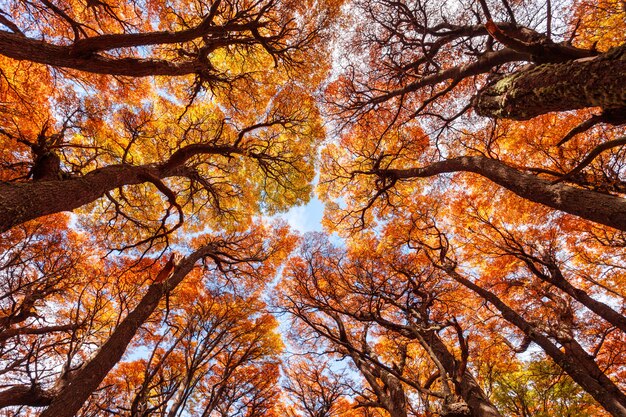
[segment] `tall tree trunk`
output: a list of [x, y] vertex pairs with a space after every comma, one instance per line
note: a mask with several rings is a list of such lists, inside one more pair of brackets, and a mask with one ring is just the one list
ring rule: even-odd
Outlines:
[[392, 331], [398, 332], [408, 339], [418, 340], [429, 353], [432, 357], [433, 361], [437, 361], [443, 368], [439, 373], [446, 373], [440, 377], [446, 377], [455, 382], [458, 393], [468, 405], [472, 417], [501, 417], [500, 413], [497, 409], [490, 401], [470, 371], [466, 369], [460, 374], [460, 364], [444, 343], [436, 332], [432, 330], [422, 330], [414, 326], [402, 325], [392, 322], [380, 316], [376, 317], [372, 316], [371, 319], [375, 321], [382, 326]]
[[69, 383], [53, 400], [48, 408], [39, 417], [73, 417], [97, 388], [106, 376], [122, 357], [128, 345], [138, 330], [155, 310], [164, 294], [177, 286], [186, 276], [190, 272], [197, 261], [212, 252], [214, 246], [208, 245], [202, 247], [182, 260], [175, 269], [171, 277], [163, 282], [152, 284], [137, 306], [128, 314], [111, 335], [107, 341], [98, 351], [93, 358], [82, 367]]
[[[451, 278], [468, 288], [490, 303], [499, 310], [503, 318], [521, 330], [525, 336], [541, 347], [547, 355], [551, 357], [564, 371], [614, 417], [626, 417], [626, 397], [612, 381], [608, 379], [589, 355], [578, 352], [575, 356], [562, 351], [544, 334], [506, 304], [495, 294], [475, 284], [455, 271], [453, 267], [442, 267]], [[565, 350], [571, 350], [570, 346]]]
[[559, 63], [545, 64], [516, 72], [501, 79], [494, 84], [483, 89], [474, 99], [474, 108], [479, 115], [497, 118], [505, 118], [517, 120], [527, 120], [539, 115], [556, 111], [565, 111], [597, 106], [610, 111], [617, 115], [621, 113], [622, 123], [626, 122], [626, 58], [626, 43], [596, 57], [586, 58]]
[[404, 388], [399, 378], [371, 361], [371, 359], [365, 359], [366, 355], [371, 358], [372, 353], [366, 339], [367, 330], [363, 333], [361, 343], [361, 349], [355, 348], [349, 337], [342, 319], [339, 315], [331, 313], [329, 314], [337, 324], [338, 336], [329, 335], [331, 340], [335, 340], [342, 346], [347, 349], [349, 355], [355, 365], [359, 370], [377, 399], [377, 407], [382, 407], [389, 413], [391, 417], [407, 417], [407, 402]]
[[523, 198], [585, 219], [621, 230], [626, 232], [626, 199], [619, 197], [579, 188], [560, 183], [553, 183], [533, 175], [521, 172], [500, 161], [481, 156], [465, 156], [437, 162], [421, 168], [377, 170], [370, 173], [394, 179], [402, 179], [428, 177], [444, 173], [459, 172], [472, 172], [482, 176], [513, 192]]
[[373, 364], [368, 363], [354, 350], [350, 355], [354, 363], [368, 383], [371, 389], [375, 394], [380, 405], [388, 412], [391, 417], [407, 417], [407, 404], [405, 392], [400, 380], [390, 373]]

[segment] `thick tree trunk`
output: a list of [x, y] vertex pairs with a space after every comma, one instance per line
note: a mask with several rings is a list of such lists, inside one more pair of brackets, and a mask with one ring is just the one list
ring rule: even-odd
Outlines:
[[626, 199], [620, 197], [574, 187], [560, 183], [554, 183], [540, 178], [534, 175], [521, 172], [500, 161], [480, 156], [465, 156], [437, 162], [422, 168], [379, 170], [371, 173], [396, 179], [402, 179], [428, 177], [444, 173], [459, 172], [472, 172], [480, 175], [502, 186], [523, 198], [585, 219], [621, 230], [626, 232]]
[[444, 368], [439, 371], [446, 374], [448, 379], [454, 381], [458, 392], [469, 408], [472, 417], [501, 417], [500, 413], [490, 401], [470, 371], [466, 369], [459, 377], [460, 364], [444, 343], [436, 332], [431, 330], [422, 330], [413, 326], [398, 325], [398, 324], [385, 319], [379, 316], [371, 318], [382, 326], [390, 330], [398, 332], [408, 339], [418, 340], [435, 360]]
[[[107, 166], [90, 172], [82, 176], [65, 179], [32, 181], [24, 183], [10, 183], [0, 182], [0, 234], [14, 226], [42, 216], [65, 211], [70, 211], [99, 199], [107, 192], [123, 186], [143, 183], [174, 176], [180, 175], [186, 161], [190, 158], [199, 154], [208, 155], [220, 155], [229, 156], [233, 154], [243, 155], [244, 151], [235, 147], [198, 144], [193, 144], [180, 149], [173, 154], [166, 162], [159, 164], [149, 164], [136, 166], [123, 164]], [[258, 159], [263, 159], [263, 155], [249, 156]]]
[[359, 353], [353, 352], [351, 354], [354, 363], [366, 380], [371, 389], [375, 394], [380, 405], [388, 412], [391, 417], [407, 417], [407, 402], [405, 392], [400, 380], [390, 373], [374, 365], [368, 363], [362, 359]]
[[48, 408], [39, 417], [72, 417], [78, 412], [88, 398], [98, 387], [109, 372], [121, 359], [128, 345], [138, 330], [155, 310], [164, 294], [177, 286], [186, 276], [190, 272], [197, 261], [212, 251], [212, 246], [208, 245], [201, 248], [182, 260], [175, 269], [170, 279], [160, 283], [155, 283], [151, 285], [135, 309], [129, 313], [111, 335], [107, 341], [98, 351], [93, 358], [82, 367], [69, 383], [53, 400]]
[[527, 120], [539, 115], [556, 111], [565, 111], [597, 106], [617, 114], [626, 114], [626, 43], [594, 58], [585, 58], [561, 63], [545, 64], [516, 72], [501, 79], [494, 84], [483, 89], [474, 99], [474, 109], [480, 115], [495, 118], [504, 118], [518, 120]]
[[12, 406], [24, 406], [41, 407], [49, 405], [53, 400], [55, 393], [50, 391], [43, 391], [39, 385], [17, 385], [0, 392], [0, 409]]
[[407, 417], [407, 401], [403, 386], [397, 378], [384, 370], [380, 372], [380, 379], [383, 383], [386, 393], [386, 398], [382, 398], [380, 399], [384, 404], [391, 417]]
[[[46, 215], [64, 211], [70, 211], [96, 200], [101, 197], [107, 192], [122, 186], [142, 183], [146, 181], [145, 174], [151, 173], [148, 168], [128, 165], [115, 165], [95, 170], [83, 176], [64, 180], [49, 180], [33, 181], [26, 183], [0, 183], [0, 232], [5, 231], [18, 224]], [[154, 170], [154, 174], [159, 172]]]
[[545, 335], [506, 304], [495, 294], [475, 284], [458, 273], [452, 268], [443, 267], [450, 277], [471, 290], [490, 303], [499, 310], [503, 318], [521, 330], [527, 338], [531, 340], [541, 347], [547, 355], [551, 357], [564, 371], [614, 417], [626, 417], [626, 397], [613, 382], [609, 380], [599, 368], [593, 359], [587, 354], [568, 355], [562, 351]]
[[[178, 76], [196, 73], [203, 73], [207, 78], [211, 75], [217, 80], [217, 74], [211, 74], [210, 67], [198, 59], [179, 62], [174, 62], [161, 59], [145, 59], [137, 57], [116, 58], [92, 53], [91, 50], [122, 48], [128, 45], [137, 45], [157, 43], [172, 43], [189, 36], [176, 37], [176, 33], [164, 32], [157, 32], [150, 34], [105, 35], [93, 38], [84, 39], [76, 46], [71, 45], [63, 46], [53, 44], [0, 30], [0, 54], [18, 60], [25, 60], [53, 66], [101, 74], [138, 77], [162, 75], [167, 76]], [[169, 34], [171, 39], [166, 39]], [[192, 31], [181, 31], [180, 33]]]

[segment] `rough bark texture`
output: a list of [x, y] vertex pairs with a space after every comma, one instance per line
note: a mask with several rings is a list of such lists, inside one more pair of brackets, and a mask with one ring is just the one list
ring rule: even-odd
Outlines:
[[[371, 390], [375, 394], [377, 401], [377, 406], [384, 408], [391, 417], [407, 417], [407, 399], [404, 389], [400, 380], [389, 372], [378, 366], [374, 365], [363, 359], [362, 353], [353, 347], [348, 337], [342, 320], [337, 316], [334, 317], [339, 329], [339, 334], [338, 339], [341, 344], [346, 347], [353, 362], [366, 380]], [[369, 348], [365, 342], [362, 347], [364, 351], [370, 354]]]
[[212, 246], [204, 246], [182, 260], [175, 269], [170, 279], [164, 282], [152, 284], [134, 310], [129, 313], [91, 360], [85, 364], [70, 382], [52, 401], [49, 407], [39, 417], [72, 417], [77, 413], [88, 398], [98, 387], [109, 372], [121, 359], [128, 345], [140, 327], [150, 316], [155, 310], [164, 294], [178, 285], [192, 269], [197, 261], [211, 252]]
[[388, 372], [377, 367], [366, 363], [356, 354], [352, 354], [352, 359], [363, 375], [368, 382], [369, 386], [376, 395], [378, 401], [382, 407], [389, 413], [390, 417], [407, 417], [407, 401], [403, 386], [399, 380]]
[[428, 177], [444, 173], [459, 172], [472, 172], [480, 175], [506, 188], [523, 198], [585, 219], [621, 230], [626, 231], [626, 199], [620, 197], [574, 187], [560, 183], [554, 183], [540, 178], [534, 175], [521, 172], [500, 161], [480, 156], [465, 156], [437, 162], [422, 168], [387, 170], [372, 173], [397, 179]]
[[[577, 383], [614, 417], [626, 417], [626, 396], [619, 389], [598, 367], [594, 360], [581, 348], [582, 352], [578, 352], [570, 347], [565, 345], [566, 353], [562, 351], [547, 337], [506, 304], [495, 294], [473, 283], [449, 267], [444, 268], [451, 278], [468, 288], [490, 303], [499, 310], [503, 318], [521, 330], [527, 338], [539, 345], [545, 352], [549, 356]], [[568, 355], [567, 350], [572, 350], [575, 354]]]
[[40, 386], [36, 385], [17, 385], [1, 392], [0, 393], [0, 409], [12, 406], [25, 406], [40, 407], [49, 405], [54, 397], [54, 393], [42, 390]]
[[124, 185], [138, 184], [146, 181], [140, 174], [147, 172], [137, 167], [128, 165], [117, 165], [96, 170], [84, 176], [63, 180], [49, 180], [33, 181], [26, 183], [0, 183], [0, 232], [5, 231], [16, 225], [38, 217], [63, 211], [70, 211], [100, 198], [108, 191]]
[[539, 115], [556, 111], [565, 111], [597, 106], [615, 113], [626, 112], [626, 43], [594, 58], [586, 58], [560, 63], [545, 64], [519, 71], [501, 79], [494, 84], [480, 91], [474, 100], [474, 109], [480, 115], [495, 118], [504, 118], [518, 120], [527, 120]]
[[199, 154], [226, 155], [243, 153], [240, 149], [228, 146], [218, 146], [199, 144], [193, 144], [177, 150], [166, 162], [159, 164], [150, 164], [138, 166], [121, 164], [104, 167], [80, 176], [63, 179], [32, 181], [24, 183], [5, 183], [0, 181], [0, 234], [14, 226], [42, 216], [65, 211], [70, 211], [96, 200], [103, 196], [107, 192], [122, 186], [149, 182], [154, 178], [161, 179], [178, 175], [178, 170], [190, 158]]
[[6, 32], [0, 30], [0, 54], [18, 60], [26, 60], [57, 67], [70, 68], [94, 73], [124, 76], [131, 76], [138, 77], [160, 75], [178, 76], [187, 74], [198, 73], [208, 70], [208, 66], [196, 61], [177, 63], [155, 59], [127, 58], [112, 58], [95, 54], [76, 54], [72, 46], [60, 46]]

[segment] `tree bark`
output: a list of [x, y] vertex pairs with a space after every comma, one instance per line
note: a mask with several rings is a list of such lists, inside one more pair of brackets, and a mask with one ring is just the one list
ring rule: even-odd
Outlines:
[[[626, 396], [619, 389], [598, 367], [594, 360], [587, 354], [568, 355], [562, 351], [546, 336], [542, 334], [539, 330], [506, 304], [495, 294], [475, 284], [458, 273], [451, 267], [444, 266], [443, 268], [451, 278], [468, 288], [490, 303], [499, 310], [503, 318], [521, 330], [526, 337], [541, 347], [547, 355], [551, 357], [564, 371], [614, 417], [626, 417]], [[566, 351], [571, 349], [567, 347]]]
[[472, 172], [480, 175], [513, 192], [523, 198], [601, 224], [612, 227], [619, 230], [626, 231], [626, 199], [620, 197], [574, 187], [560, 183], [554, 183], [540, 178], [534, 175], [521, 172], [500, 161], [480, 156], [464, 156], [434, 163], [422, 168], [379, 170], [366, 173], [394, 179], [403, 179], [428, 177], [444, 173], [461, 172]]
[[526, 264], [533, 274], [543, 281], [556, 287], [573, 298], [593, 312], [626, 334], [626, 317], [613, 309], [607, 304], [594, 299], [585, 291], [572, 285], [563, 275], [559, 267], [553, 263], [545, 263], [549, 272], [549, 276], [538, 269], [531, 260], [522, 256], [521, 258]]
[[185, 61], [178, 63], [157, 59], [148, 59], [131, 57], [121, 58], [113, 58], [96, 54], [76, 54], [72, 46], [61, 46], [52, 44], [3, 31], [0, 31], [0, 54], [18, 60], [25, 60], [53, 66], [101, 74], [138, 77], [163, 75], [164, 76], [178, 76], [204, 72], [210, 74], [210, 66], [198, 60]]
[[351, 358], [364, 377], [375, 394], [380, 405], [389, 413], [390, 417], [407, 417], [407, 401], [403, 386], [397, 378], [388, 372], [374, 365], [368, 364], [360, 357], [358, 353], [351, 352]]
[[55, 394], [56, 393], [42, 390], [40, 386], [36, 385], [17, 385], [0, 392], [0, 409], [12, 406], [24, 406], [41, 407], [49, 405], [53, 399]]
[[[24, 183], [10, 183], [0, 182], [0, 234], [14, 226], [42, 216], [64, 211], [70, 211], [99, 199], [107, 192], [123, 186], [150, 182], [150, 178], [162, 179], [180, 174], [177, 170], [190, 158], [198, 154], [211, 155], [220, 155], [243, 154], [243, 150], [229, 146], [216, 146], [200, 144], [193, 144], [177, 150], [164, 164], [131, 165], [123, 164], [109, 166], [97, 169], [82, 176], [65, 179], [32, 181]], [[247, 155], [252, 158], [263, 159], [263, 155]]]
[[83, 366], [64, 389], [53, 399], [49, 407], [39, 417], [72, 417], [77, 413], [88, 398], [98, 387], [109, 372], [121, 359], [128, 345], [138, 330], [154, 311], [165, 293], [173, 289], [182, 282], [198, 260], [213, 252], [213, 245], [206, 245], [195, 251], [180, 262], [169, 279], [161, 283], [152, 284], [137, 306], [128, 314], [90, 361]]
[[434, 355], [434, 359], [440, 363], [445, 373], [450, 380], [454, 381], [459, 394], [467, 404], [470, 410], [472, 417], [502, 417], [497, 409], [490, 401], [470, 371], [466, 369], [459, 377], [459, 371], [460, 365], [454, 355], [452, 354], [436, 332], [432, 330], [422, 330], [413, 326], [400, 325], [385, 319], [379, 316], [370, 316], [369, 319], [373, 320], [385, 328], [399, 333], [408, 339], [417, 340], [426, 345], [423, 347]]
[[142, 167], [127, 165], [115, 165], [95, 170], [83, 176], [64, 180], [49, 180], [33, 181], [26, 183], [0, 183], [0, 232], [4, 232], [14, 226], [39, 217], [63, 211], [70, 211], [101, 198], [107, 192], [125, 185], [131, 185], [146, 182], [146, 178], [141, 176], [149, 173], [158, 174], [157, 170]]
[[432, 331], [421, 331], [422, 336], [445, 369], [446, 373], [455, 381], [460, 395], [467, 404], [470, 410], [472, 417], [501, 417], [500, 413], [489, 400], [484, 392], [472, 374], [466, 369], [458, 380], [456, 376], [458, 372], [459, 365], [457, 359], [450, 352], [437, 333]]
[[[565, 111], [591, 107], [600, 107], [606, 111], [611, 111], [615, 114], [626, 114], [626, 43], [596, 57], [579, 59], [560, 63], [545, 64], [516, 72], [501, 79], [494, 84], [481, 90], [475, 98], [473, 103], [475, 111], [480, 115], [495, 118], [502, 118], [518, 120], [527, 120], [542, 114], [558, 111]], [[626, 116], [622, 122], [626, 121]]]

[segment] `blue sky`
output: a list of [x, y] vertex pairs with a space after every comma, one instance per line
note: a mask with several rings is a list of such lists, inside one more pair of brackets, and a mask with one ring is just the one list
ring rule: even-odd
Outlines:
[[279, 216], [287, 221], [292, 228], [302, 233], [314, 231], [322, 231], [321, 223], [323, 212], [323, 203], [314, 195], [308, 204], [301, 206], [294, 207], [285, 213]]

